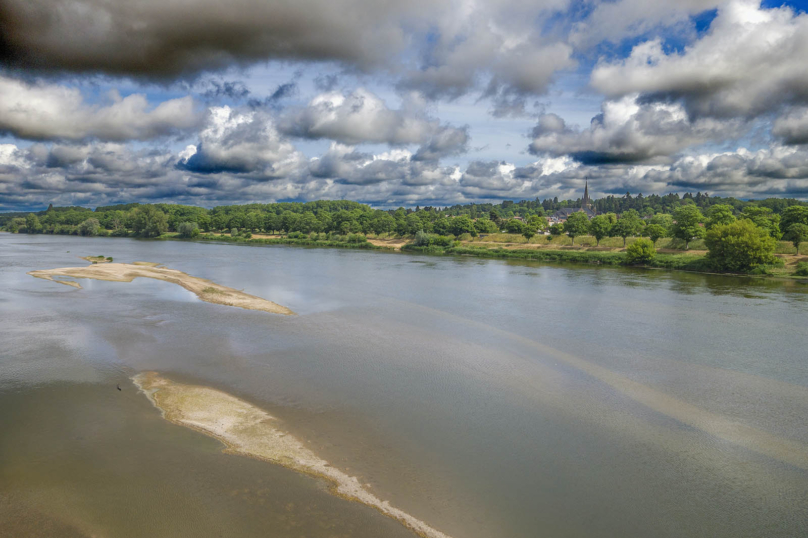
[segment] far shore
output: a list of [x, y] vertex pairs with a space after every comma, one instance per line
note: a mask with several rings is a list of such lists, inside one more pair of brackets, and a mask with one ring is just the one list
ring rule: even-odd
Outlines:
[[[314, 239], [304, 235], [254, 234], [250, 237], [234, 236], [211, 232], [199, 234], [196, 238], [182, 238], [176, 233], [166, 233], [150, 240], [170, 240], [196, 242], [232, 243], [246, 245], [282, 245], [306, 247], [359, 249], [431, 255], [455, 256], [560, 263], [638, 267], [699, 273], [777, 279], [789, 281], [806, 282], [806, 277], [795, 274], [797, 263], [808, 262], [808, 254], [794, 254], [781, 251], [775, 254], [782, 262], [782, 266], [766, 266], [764, 270], [748, 273], [716, 273], [707, 262], [705, 249], [701, 241], [694, 241], [690, 250], [682, 250], [673, 246], [672, 240], [660, 240], [655, 260], [642, 265], [631, 265], [626, 262], [625, 248], [611, 244], [596, 246], [587, 235], [576, 239], [576, 245], [568, 244], [569, 238], [565, 236], [538, 236], [529, 241], [514, 234], [492, 234], [487, 238], [461, 238], [448, 247], [417, 247], [411, 237], [361, 236], [361, 241], [352, 241], [342, 238], [322, 239]], [[89, 256], [82, 259], [98, 264], [110, 265], [112, 260]], [[204, 300], [221, 304], [221, 302], [200, 296]], [[629, 238], [627, 244], [631, 244], [635, 238]], [[69, 285], [77, 284], [61, 281]]]
[[222, 305], [286, 315], [294, 315], [293, 311], [286, 307], [256, 296], [172, 269], [166, 268], [152, 262], [114, 263], [105, 259], [102, 264], [94, 259], [99, 257], [84, 257], [93, 264], [85, 267], [71, 267], [31, 271], [26, 274], [81, 289], [81, 285], [74, 281], [57, 279], [53, 277], [83, 278], [119, 282], [129, 282], [139, 277], [155, 279], [176, 284], [192, 292], [205, 302]]

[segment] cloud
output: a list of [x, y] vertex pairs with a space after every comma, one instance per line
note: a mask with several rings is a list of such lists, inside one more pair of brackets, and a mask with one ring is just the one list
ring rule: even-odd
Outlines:
[[605, 41], [617, 42], [624, 39], [644, 34], [661, 26], [668, 27], [677, 27], [688, 23], [691, 16], [713, 9], [722, 4], [725, 0], [666, 0], [651, 2], [644, 0], [619, 0], [615, 2], [602, 2], [594, 4], [592, 12], [585, 19], [574, 24], [569, 36], [570, 42], [580, 49], [587, 49]]
[[381, 99], [364, 89], [358, 89], [347, 96], [337, 91], [318, 95], [305, 107], [287, 111], [279, 120], [279, 129], [284, 135], [312, 139], [330, 139], [344, 144], [377, 143], [395, 145], [421, 144], [416, 160], [432, 160], [466, 151], [469, 138], [467, 127], [458, 128], [442, 124], [426, 114], [424, 103], [415, 96], [410, 96], [399, 110], [389, 109]]
[[152, 107], [143, 94], [133, 94], [123, 98], [115, 91], [110, 91], [106, 104], [87, 104], [79, 90], [59, 85], [40, 83], [31, 83], [0, 76], [0, 132], [5, 132], [19, 138], [33, 140], [84, 140], [93, 138], [107, 141], [146, 140], [186, 132], [199, 126], [204, 116], [203, 110], [195, 104], [191, 97], [171, 99]]
[[249, 96], [250, 92], [244, 83], [240, 81], [227, 81], [209, 80], [206, 84], [210, 87], [201, 95], [208, 99], [212, 99], [220, 97], [225, 97], [234, 100], [240, 100]]
[[808, 107], [802, 107], [802, 108], [790, 110], [776, 119], [773, 125], [772, 132], [773, 135], [782, 139], [784, 143], [789, 145], [808, 144]]
[[808, 153], [802, 148], [776, 146], [751, 152], [741, 147], [738, 151], [684, 157], [676, 162], [668, 169], [661, 169], [650, 172], [647, 178], [666, 183], [672, 191], [693, 190], [708, 191], [715, 194], [745, 198], [756, 197], [783, 196], [804, 198], [808, 193]]
[[111, 2], [101, 0], [5, 0], [0, 8], [0, 33], [4, 41], [0, 51], [0, 62], [7, 66], [25, 69], [141, 76], [168, 79], [270, 59], [334, 60], [365, 68], [376, 65], [401, 50], [407, 40], [399, 22], [411, 16], [430, 13], [433, 2], [406, 2], [351, 0], [282, 0], [270, 2], [255, 0], [232, 0], [225, 6], [218, 0], [197, 0], [191, 3], [148, 0], [133, 2]]
[[529, 148], [532, 154], [569, 155], [575, 159], [586, 164], [632, 163], [645, 161], [670, 162], [670, 157], [691, 146], [714, 140], [722, 140], [745, 133], [742, 122], [704, 118], [691, 121], [682, 105], [677, 103], [638, 103], [637, 96], [633, 95], [617, 100], [603, 102], [602, 113], [595, 117], [587, 129], [575, 129], [567, 126], [563, 119], [551, 113], [541, 115], [533, 132], [534, 139]]
[[796, 14], [788, 7], [764, 9], [756, 1], [734, 0], [721, 7], [707, 34], [680, 53], [667, 53], [660, 37], [635, 46], [628, 58], [614, 62], [600, 62], [591, 73], [591, 85], [612, 99], [635, 93], [643, 93], [647, 100], [668, 101], [682, 100], [691, 117], [752, 117], [778, 110], [784, 105], [808, 102], [808, 71], [805, 67], [805, 59], [808, 55], [808, 14]]
[[178, 166], [184, 170], [206, 174], [226, 172], [240, 174], [253, 174], [266, 179], [284, 177], [294, 172], [303, 158], [290, 142], [286, 140], [278, 133], [270, 116], [260, 111], [239, 111], [226, 106], [211, 108], [208, 124], [200, 133], [198, 145], [189, 148], [181, 157]]

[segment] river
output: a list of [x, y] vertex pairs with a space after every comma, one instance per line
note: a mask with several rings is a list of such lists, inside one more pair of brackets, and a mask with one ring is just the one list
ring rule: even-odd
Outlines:
[[[333, 496], [322, 481], [273, 464], [223, 452], [220, 441], [166, 421], [129, 379], [137, 372], [153, 370], [173, 380], [221, 389], [268, 411], [321, 458], [358, 479], [377, 496], [454, 538], [615, 537], [794, 537], [808, 534], [808, 285], [751, 278], [330, 249], [0, 234], [0, 527], [2, 536], [104, 537], [301, 536], [406, 537], [415, 534], [371, 508]], [[152, 261], [291, 307], [297, 316], [283, 316], [205, 303], [178, 285], [141, 278], [127, 284], [81, 279], [82, 290], [26, 276], [30, 270], [87, 265], [79, 256], [110, 255], [118, 262]]]

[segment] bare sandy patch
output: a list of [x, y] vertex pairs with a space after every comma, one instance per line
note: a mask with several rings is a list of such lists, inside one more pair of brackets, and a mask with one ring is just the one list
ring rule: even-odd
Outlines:
[[205, 302], [247, 309], [287, 315], [295, 314], [288, 308], [262, 298], [245, 293], [239, 290], [220, 285], [208, 280], [192, 276], [180, 271], [162, 267], [150, 262], [136, 262], [132, 264], [116, 263], [95, 264], [85, 267], [73, 267], [31, 271], [28, 275], [80, 288], [82, 287], [76, 282], [55, 279], [55, 277], [89, 278], [99, 280], [122, 282], [129, 282], [139, 277], [150, 278], [176, 284], [192, 292]]
[[207, 387], [176, 383], [161, 376], [155, 372], [144, 372], [133, 376], [133, 381], [170, 422], [190, 428], [220, 440], [226, 445], [226, 452], [248, 456], [281, 465], [297, 471], [325, 479], [331, 484], [331, 492], [338, 496], [365, 504], [396, 520], [425, 538], [449, 538], [447, 535], [431, 527], [422, 521], [380, 499], [370, 492], [355, 478], [331, 466], [296, 438], [280, 429], [276, 418], [247, 402], [221, 391]]
[[409, 243], [410, 241], [406, 239], [397, 238], [385, 239], [372, 238], [368, 238], [367, 241], [375, 246], [379, 246], [383, 247], [392, 248], [396, 250], [400, 250], [403, 246]]

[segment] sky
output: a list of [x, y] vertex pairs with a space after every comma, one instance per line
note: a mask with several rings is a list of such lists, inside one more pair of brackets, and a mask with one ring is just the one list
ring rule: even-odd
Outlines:
[[744, 199], [808, 196], [808, 3], [743, 0], [610, 0], [228, 0], [0, 0], [0, 211], [28, 211], [54, 205], [96, 206], [130, 202], [191, 204], [208, 207], [240, 203], [350, 199], [385, 208], [544, 198], [579, 199], [586, 181], [593, 199], [608, 195], [699, 192]]

